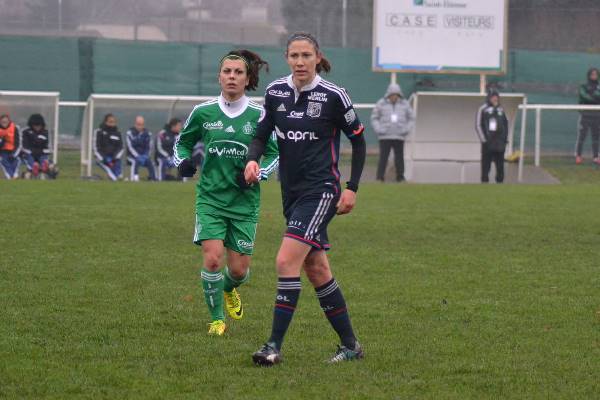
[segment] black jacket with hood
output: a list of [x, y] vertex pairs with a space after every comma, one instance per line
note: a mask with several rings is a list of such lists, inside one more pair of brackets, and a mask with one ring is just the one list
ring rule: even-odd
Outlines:
[[[49, 143], [49, 134], [43, 117], [39, 114], [32, 114], [28, 121], [28, 128], [22, 132], [22, 152], [31, 156], [36, 160], [43, 155], [47, 155], [50, 154]], [[41, 126], [41, 130], [36, 132], [33, 128], [34, 124]]]
[[497, 91], [490, 91], [484, 104], [479, 108], [476, 119], [476, 129], [479, 139], [486, 147], [488, 151], [499, 152], [504, 152], [508, 138], [508, 120], [503, 107], [499, 104], [495, 108], [490, 102], [491, 97], [500, 95]]
[[[600, 86], [598, 80], [593, 80], [590, 78], [593, 71], [595, 71], [598, 77], [599, 72], [597, 68], [590, 68], [587, 73], [587, 82], [581, 85], [579, 89], [579, 104], [588, 105], [600, 105]], [[600, 111], [580, 111], [582, 117], [588, 119], [600, 119]]]
[[93, 142], [94, 146], [94, 152], [98, 160], [102, 160], [108, 157], [115, 159], [121, 158], [123, 151], [123, 141], [121, 132], [115, 127], [108, 127], [103, 122], [95, 132], [95, 137]]

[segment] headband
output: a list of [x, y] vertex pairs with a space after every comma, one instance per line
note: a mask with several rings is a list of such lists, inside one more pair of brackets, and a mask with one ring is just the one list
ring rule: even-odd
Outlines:
[[317, 50], [319, 50], [319, 45], [317, 41], [312, 37], [305, 34], [299, 33], [297, 34], [292, 34], [288, 40], [288, 47], [291, 42], [298, 40], [306, 40], [310, 42], [314, 45]]
[[222, 65], [225, 60], [242, 60], [246, 66], [248, 72], [250, 71], [250, 67], [248, 61], [243, 57], [238, 55], [232, 54], [227, 54], [229, 55], [225, 55], [221, 60], [220, 63], [221, 67]]

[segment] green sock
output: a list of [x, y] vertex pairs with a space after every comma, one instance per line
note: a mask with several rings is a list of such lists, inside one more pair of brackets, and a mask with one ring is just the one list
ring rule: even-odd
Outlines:
[[233, 289], [238, 287], [244, 283], [248, 281], [250, 275], [250, 271], [248, 268], [246, 275], [242, 278], [238, 280], [237, 280], [231, 276], [230, 272], [228, 267], [226, 266], [224, 270], [224, 288], [223, 290], [227, 292], [231, 292]]
[[208, 306], [209, 312], [213, 321], [220, 320], [224, 320], [223, 305], [223, 289], [224, 281], [222, 272], [219, 271], [215, 272], [211, 272], [203, 268], [201, 270], [201, 276], [202, 286], [207, 306]]

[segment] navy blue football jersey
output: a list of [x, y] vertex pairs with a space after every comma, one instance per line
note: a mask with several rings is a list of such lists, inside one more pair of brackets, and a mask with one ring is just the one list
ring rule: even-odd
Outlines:
[[364, 129], [345, 90], [317, 75], [312, 83], [297, 91], [290, 75], [272, 82], [266, 89], [264, 109], [257, 128], [257, 135], [267, 139], [274, 130], [277, 136], [280, 157], [279, 170], [282, 188], [285, 195], [294, 197], [309, 192], [318, 192], [323, 190], [325, 186], [333, 186], [338, 193], [340, 189], [340, 176], [338, 165], [341, 131], [349, 138], [363, 134]]

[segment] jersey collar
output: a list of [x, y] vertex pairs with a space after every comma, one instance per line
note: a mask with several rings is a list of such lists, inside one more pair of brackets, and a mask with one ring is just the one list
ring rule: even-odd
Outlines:
[[245, 95], [244, 95], [239, 99], [233, 102], [230, 102], [225, 99], [221, 93], [218, 98], [218, 103], [220, 108], [225, 115], [232, 119], [237, 117], [241, 115], [245, 111], [247, 107], [249, 102], [249, 98]]
[[321, 82], [322, 78], [321, 79], [320, 75], [316, 74], [315, 77], [312, 82], [307, 85], [303, 87], [298, 91], [292, 80], [292, 74], [290, 74], [287, 78], [287, 83], [290, 88], [294, 90], [295, 98], [295, 102], [297, 101], [301, 92], [309, 91], [315, 89], [317, 85]]

